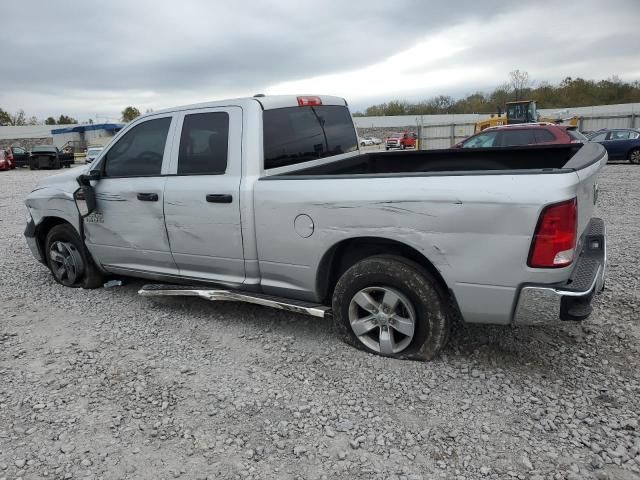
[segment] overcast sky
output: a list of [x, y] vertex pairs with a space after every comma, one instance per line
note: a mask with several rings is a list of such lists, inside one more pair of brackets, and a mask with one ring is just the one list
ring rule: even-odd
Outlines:
[[134, 105], [142, 111], [258, 93], [323, 93], [344, 96], [356, 110], [393, 98], [419, 99], [442, 94], [457, 97], [479, 90], [489, 90], [506, 81], [509, 70], [527, 70], [534, 81], [556, 82], [569, 75], [601, 80], [615, 74], [627, 81], [640, 79], [640, 0], [503, 2], [494, 0], [434, 2], [405, 0], [333, 1], [244, 1], [170, 0], [48, 1], [3, 1], [0, 8], [4, 34], [0, 46], [0, 107], [13, 113], [20, 108], [41, 118], [67, 113], [82, 121], [92, 118], [117, 120], [124, 106]]

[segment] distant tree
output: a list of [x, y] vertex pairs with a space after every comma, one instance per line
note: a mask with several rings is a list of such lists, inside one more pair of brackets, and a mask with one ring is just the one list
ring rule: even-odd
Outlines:
[[154, 110], [152, 108], [148, 108], [145, 110], [145, 114], [153, 113]]
[[30, 125], [37, 125], [41, 124], [40, 120], [35, 116], [31, 116], [27, 121], [27, 124]]
[[57, 120], [57, 124], [62, 125], [77, 124], [78, 122], [77, 120], [69, 116], [61, 114]]
[[87, 123], [89, 124], [93, 124], [94, 123], [92, 119], [90, 118]]
[[510, 80], [509, 83], [514, 95], [514, 100], [516, 101], [524, 99], [524, 94], [529, 88], [532, 84], [528, 72], [517, 69], [510, 72], [509, 75]]
[[23, 126], [27, 124], [26, 114], [25, 114], [24, 110], [20, 109], [19, 111], [12, 115], [10, 115], [10, 119], [11, 119], [10, 125], [17, 126]]
[[56, 119], [50, 116], [45, 120], [45, 125], [55, 125], [56, 123]]
[[442, 95], [413, 103], [400, 100], [395, 100], [366, 108], [364, 115], [369, 116], [400, 115], [425, 115], [449, 113], [494, 113], [499, 109], [504, 112], [505, 103], [511, 100], [535, 100], [539, 108], [559, 108], [622, 103], [633, 103], [640, 102], [640, 81], [626, 82], [614, 75], [605, 80], [596, 81], [580, 78], [566, 77], [559, 84], [553, 85], [547, 82], [541, 82], [535, 88], [527, 72], [515, 70], [509, 74], [509, 81], [502, 84], [489, 93], [475, 92], [457, 100], [447, 95]]
[[121, 113], [123, 122], [129, 122], [140, 116], [140, 111], [136, 108], [132, 106], [128, 106]]
[[0, 108], [0, 125], [10, 125], [11, 123], [11, 117], [9, 113]]

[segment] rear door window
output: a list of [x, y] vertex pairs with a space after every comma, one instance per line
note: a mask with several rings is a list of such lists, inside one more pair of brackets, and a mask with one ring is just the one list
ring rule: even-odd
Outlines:
[[535, 143], [545, 143], [554, 142], [556, 139], [554, 135], [549, 131], [545, 129], [539, 129], [534, 131], [535, 141]]
[[229, 115], [224, 112], [211, 112], [185, 115], [182, 129], [178, 162], [178, 175], [211, 174], [224, 174], [227, 166], [229, 126]]
[[501, 133], [500, 146], [506, 147], [509, 146], [521, 146], [533, 144], [535, 143], [534, 133], [532, 129], [525, 129], [509, 130], [505, 129], [500, 132]]
[[628, 131], [611, 131], [609, 139], [612, 140], [628, 140], [630, 136], [630, 132]]
[[264, 168], [268, 169], [305, 162], [311, 160], [347, 153], [357, 150], [357, 138], [350, 114], [347, 107], [328, 105], [326, 106], [313, 106], [291, 107], [267, 110], [263, 112], [264, 162]]

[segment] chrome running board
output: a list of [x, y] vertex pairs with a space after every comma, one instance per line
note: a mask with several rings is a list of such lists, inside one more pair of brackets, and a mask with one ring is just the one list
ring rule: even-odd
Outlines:
[[302, 314], [323, 318], [330, 309], [329, 307], [323, 305], [250, 292], [228, 290], [198, 286], [173, 285], [159, 284], [144, 285], [137, 293], [142, 296], [194, 296], [213, 301], [231, 301], [249, 303]]

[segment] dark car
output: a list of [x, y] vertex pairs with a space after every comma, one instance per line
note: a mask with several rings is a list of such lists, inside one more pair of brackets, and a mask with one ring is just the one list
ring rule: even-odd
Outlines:
[[29, 161], [29, 166], [31, 170], [42, 169], [40, 168], [58, 169], [64, 167], [70, 167], [73, 163], [73, 153], [63, 153], [56, 147], [52, 145], [42, 145], [33, 147]]
[[7, 154], [10, 160], [13, 164], [12, 168], [25, 166], [29, 166], [29, 154], [24, 147], [13, 146], [6, 149]]
[[471, 136], [455, 145], [454, 148], [482, 148], [519, 146], [539, 144], [550, 144], [548, 145], [560, 144], [583, 143], [589, 140], [574, 128], [547, 123], [537, 123], [535, 124], [524, 124], [489, 127], [478, 133]]
[[629, 160], [630, 163], [636, 164], [640, 164], [640, 131], [633, 129], [605, 129], [593, 133], [590, 138], [590, 141], [599, 143], [604, 146], [608, 153], [609, 160]]

